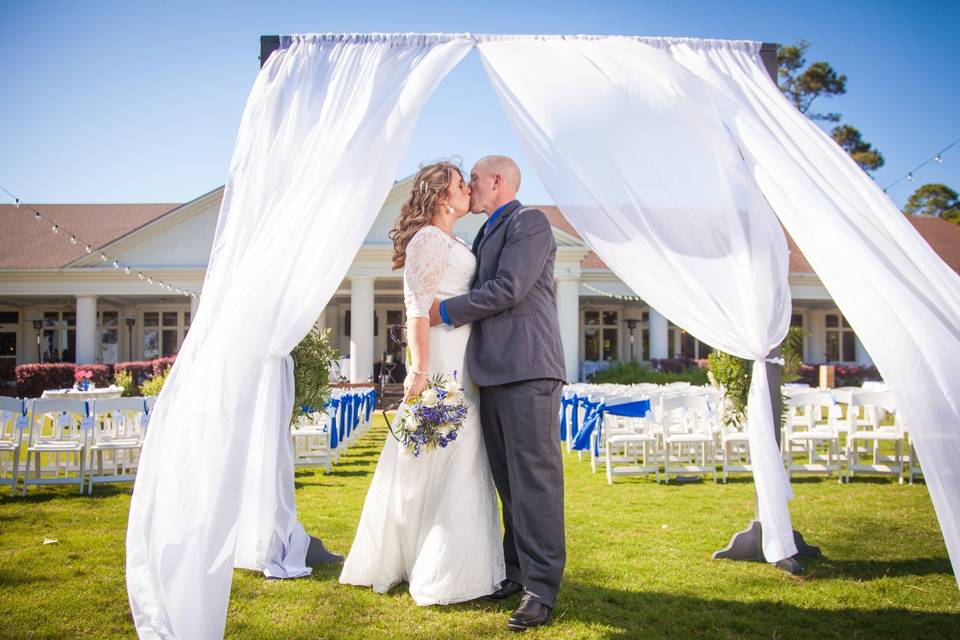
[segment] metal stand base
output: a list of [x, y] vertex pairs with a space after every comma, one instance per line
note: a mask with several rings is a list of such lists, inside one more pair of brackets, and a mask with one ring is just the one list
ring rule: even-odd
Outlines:
[[327, 564], [333, 564], [343, 562], [344, 557], [338, 554], [333, 553], [326, 549], [321, 540], [311, 535], [306, 556], [306, 565], [312, 567]]
[[[764, 562], [762, 547], [762, 524], [755, 519], [746, 529], [733, 535], [729, 544], [723, 549], [714, 553], [712, 559], [726, 559], [744, 561]], [[794, 539], [798, 551], [796, 555], [774, 563], [776, 567], [795, 575], [801, 574], [803, 570], [798, 559], [817, 557], [821, 555], [820, 549], [805, 542], [802, 535], [794, 529]]]

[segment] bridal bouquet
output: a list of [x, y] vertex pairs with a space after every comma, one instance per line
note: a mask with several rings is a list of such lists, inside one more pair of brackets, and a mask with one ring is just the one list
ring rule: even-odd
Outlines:
[[457, 438], [457, 432], [466, 418], [468, 411], [462, 390], [454, 372], [452, 376], [437, 374], [427, 382], [427, 386], [421, 394], [410, 399], [408, 403], [401, 405], [391, 426], [391, 432], [409, 454], [418, 457], [423, 451], [446, 447]]

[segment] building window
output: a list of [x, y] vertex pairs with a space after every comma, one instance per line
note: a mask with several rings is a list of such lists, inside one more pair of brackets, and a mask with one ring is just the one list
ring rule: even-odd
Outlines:
[[143, 328], [143, 356], [145, 360], [176, 355], [189, 328], [190, 320], [190, 311], [144, 311], [142, 324]]
[[43, 327], [41, 337], [41, 362], [74, 362], [76, 350], [76, 313], [72, 311], [44, 311], [43, 316]]
[[589, 310], [584, 312], [584, 337], [585, 361], [611, 361], [619, 359], [619, 312], [615, 310]]
[[112, 364], [118, 362], [119, 348], [119, 311], [105, 311], [98, 311], [98, 326], [100, 337], [100, 347], [99, 362], [103, 363]]
[[713, 347], [695, 338], [693, 335], [682, 329], [679, 329], [680, 333], [681, 349], [681, 358], [704, 359], [713, 351]]
[[19, 311], [0, 311], [0, 383], [12, 383], [15, 379], [15, 368], [17, 364], [18, 353], [19, 323]]
[[853, 329], [842, 315], [838, 313], [827, 313], [825, 319], [826, 361], [831, 362], [854, 362], [856, 358], [855, 337]]

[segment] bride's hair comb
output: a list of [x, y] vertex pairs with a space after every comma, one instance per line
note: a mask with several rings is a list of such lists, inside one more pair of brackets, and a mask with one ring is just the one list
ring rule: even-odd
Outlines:
[[418, 186], [420, 193], [425, 193], [427, 189], [427, 185], [425, 180], [421, 180]]

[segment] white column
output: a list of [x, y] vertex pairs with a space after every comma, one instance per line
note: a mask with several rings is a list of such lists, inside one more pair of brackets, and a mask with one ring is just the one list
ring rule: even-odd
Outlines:
[[76, 363], [81, 364], [95, 363], [97, 354], [97, 296], [77, 296], [76, 301]]
[[857, 336], [854, 336], [855, 342], [855, 353], [856, 363], [860, 365], [864, 365], [868, 366], [873, 364], [872, 359]]
[[373, 374], [373, 366], [374, 328], [373, 324], [374, 304], [374, 279], [370, 276], [351, 276], [351, 325], [350, 348], [350, 381], [354, 383], [371, 381]]
[[668, 323], [666, 317], [657, 311], [653, 307], [649, 307], [649, 331], [650, 359], [664, 359], [668, 357]]
[[564, 354], [566, 382], [574, 382], [578, 381], [579, 361], [579, 291], [580, 279], [575, 276], [556, 277], [556, 301], [561, 340]]
[[190, 296], [190, 325], [192, 326], [196, 321], [197, 310], [199, 305], [200, 300], [199, 295], [196, 297]]

